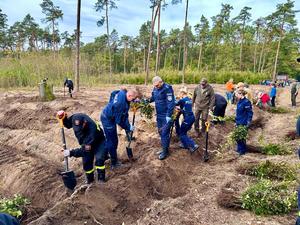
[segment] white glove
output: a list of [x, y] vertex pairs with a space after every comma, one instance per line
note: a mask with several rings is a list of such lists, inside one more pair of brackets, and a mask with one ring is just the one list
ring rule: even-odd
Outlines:
[[132, 133], [135, 129], [135, 126], [131, 125], [130, 126], [130, 130]]
[[64, 149], [64, 157], [69, 157], [70, 155], [70, 150], [66, 149], [65, 151]]

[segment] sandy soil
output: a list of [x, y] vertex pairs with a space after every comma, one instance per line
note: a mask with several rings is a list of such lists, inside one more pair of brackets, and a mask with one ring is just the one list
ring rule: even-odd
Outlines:
[[[164, 161], [159, 161], [154, 153], [161, 147], [154, 121], [146, 121], [137, 113], [135, 140], [132, 146], [134, 153], [134, 162], [128, 162], [126, 154], [126, 144], [124, 131], [119, 130], [119, 146], [118, 151], [120, 158], [128, 167], [115, 172], [108, 170], [108, 181], [103, 185], [95, 185], [88, 189], [82, 186], [84, 179], [80, 159], [71, 159], [70, 166], [75, 172], [78, 179], [78, 187], [72, 195], [65, 190], [59, 174], [63, 169], [61, 147], [60, 129], [55, 117], [56, 110], [65, 109], [70, 114], [82, 111], [98, 121], [101, 110], [107, 102], [110, 93], [116, 86], [89, 89], [83, 87], [80, 93], [75, 93], [73, 100], [63, 96], [63, 90], [55, 89], [56, 100], [49, 102], [40, 102], [37, 96], [37, 90], [15, 91], [0, 91], [0, 192], [2, 196], [10, 196], [16, 193], [20, 193], [31, 199], [31, 204], [22, 220], [22, 224], [39, 225], [67, 225], [92, 224], [115, 225], [128, 224], [151, 225], [167, 225], [226, 224], [231, 225], [250, 224], [283, 225], [294, 224], [295, 213], [283, 216], [274, 216], [264, 217], [258, 216], [248, 211], [239, 209], [227, 204], [222, 197], [230, 190], [234, 190], [235, 194], [244, 190], [251, 180], [248, 176], [239, 173], [237, 169], [241, 164], [262, 161], [267, 159], [297, 163], [298, 157], [294, 154], [287, 156], [267, 156], [260, 154], [250, 153], [242, 157], [237, 157], [233, 147], [228, 149], [221, 148], [226, 141], [226, 137], [234, 126], [233, 122], [228, 122], [224, 125], [218, 125], [212, 126], [209, 132], [209, 150], [211, 158], [207, 164], [202, 160], [205, 137], [196, 137], [192, 130], [190, 134], [200, 146], [200, 150], [192, 155], [185, 150], [180, 149], [178, 139], [174, 133], [170, 146], [171, 156]], [[263, 137], [266, 142], [285, 143], [295, 149], [299, 144], [299, 139], [287, 141], [285, 137], [288, 132], [295, 130], [296, 117], [299, 111], [294, 110], [286, 114], [273, 114], [254, 108], [254, 121], [259, 119], [259, 126], [255, 126], [250, 130], [248, 143], [254, 146], [258, 145], [258, 139]], [[291, 108], [289, 89], [279, 89], [277, 105]], [[68, 147], [76, 147], [77, 143], [72, 130], [65, 130]], [[224, 94], [224, 87], [220, 85], [214, 85], [216, 92]], [[234, 115], [234, 106], [230, 105], [227, 109], [227, 115]], [[150, 94], [151, 86], [141, 88], [146, 95]], [[251, 86], [252, 90], [267, 89], [262, 86]], [[174, 86], [175, 92], [181, 87]], [[190, 90], [195, 86], [191, 85]]]

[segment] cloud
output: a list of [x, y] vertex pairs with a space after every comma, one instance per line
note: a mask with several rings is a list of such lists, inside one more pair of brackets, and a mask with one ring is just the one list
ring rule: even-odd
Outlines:
[[[231, 13], [231, 18], [236, 17], [245, 5], [251, 7], [252, 21], [262, 16], [265, 16], [275, 11], [277, 4], [287, 2], [284, 0], [224, 0], [209, 0], [211, 1], [189, 0], [189, 7], [188, 21], [193, 26], [199, 22], [202, 14], [209, 19], [220, 12], [222, 3], [232, 5], [234, 8]], [[134, 36], [138, 35], [141, 25], [148, 20], [151, 20], [150, 0], [121, 0], [116, 2], [118, 7], [109, 12], [110, 18], [109, 17], [110, 30], [116, 29], [121, 37], [123, 34]], [[39, 4], [43, 1], [31, 0], [1, 0], [0, 8], [8, 15], [8, 21], [10, 26], [17, 21], [21, 21], [29, 12], [41, 26], [44, 27], [46, 26], [40, 22], [44, 16]], [[85, 42], [93, 41], [95, 37], [99, 36], [106, 33], [105, 26], [101, 27], [97, 27], [96, 23], [104, 14], [95, 11], [94, 6], [96, 0], [82, 1], [81, 16], [81, 29], [83, 37], [82, 40]], [[161, 12], [161, 29], [165, 29], [168, 33], [173, 28], [178, 28], [182, 29], [184, 25], [185, 5], [185, 0], [182, 4], [172, 5], [169, 4], [165, 10]], [[63, 10], [64, 16], [63, 21], [59, 22], [59, 28], [61, 32], [66, 30], [71, 34], [76, 27], [77, 0], [53, 0], [54, 4], [59, 6]], [[300, 10], [300, 1], [295, 1], [295, 9]], [[300, 20], [300, 12], [296, 17], [298, 23]]]

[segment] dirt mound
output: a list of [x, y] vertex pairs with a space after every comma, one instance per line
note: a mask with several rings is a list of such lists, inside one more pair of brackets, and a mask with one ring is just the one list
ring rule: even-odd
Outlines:
[[12, 109], [4, 113], [4, 115], [0, 120], [0, 126], [4, 128], [15, 129], [25, 129], [45, 131], [47, 130], [48, 126], [56, 121], [55, 116], [56, 110], [53, 109], [47, 106], [42, 104], [38, 104], [36, 109], [24, 109], [20, 107]]
[[55, 202], [64, 198], [64, 188], [60, 181], [60, 177], [58, 174], [58, 165], [55, 165], [51, 162], [42, 159], [34, 155], [32, 155], [21, 153], [17, 150], [11, 147], [0, 144], [0, 163], [1, 191], [2, 195], [7, 196], [11, 196], [16, 193], [19, 193], [30, 199], [31, 203], [25, 215], [26, 219], [24, 222], [25, 223], [39, 217], [46, 209], [54, 205]]

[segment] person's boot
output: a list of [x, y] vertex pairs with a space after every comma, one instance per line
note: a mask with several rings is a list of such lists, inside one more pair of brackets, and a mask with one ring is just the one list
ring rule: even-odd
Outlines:
[[97, 169], [98, 181], [98, 183], [104, 183], [106, 181], [105, 178], [105, 169]]
[[94, 182], [94, 173], [87, 173], [86, 176], [86, 184], [90, 184]]
[[195, 144], [194, 146], [189, 148], [190, 153], [194, 153], [197, 149], [198, 151], [199, 146], [200, 145]]
[[169, 154], [169, 152], [168, 148], [164, 148], [162, 152], [161, 152], [159, 156], [159, 160], [163, 160], [167, 158]]
[[163, 149], [161, 149], [155, 152], [156, 155], [160, 155], [163, 151]]

